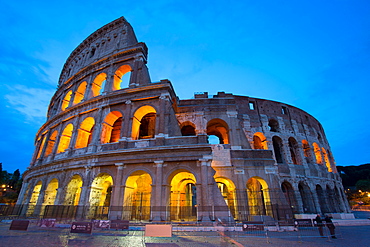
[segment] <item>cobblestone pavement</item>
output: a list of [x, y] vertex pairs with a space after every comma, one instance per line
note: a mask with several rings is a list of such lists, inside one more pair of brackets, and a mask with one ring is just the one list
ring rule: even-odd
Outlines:
[[335, 246], [339, 247], [358, 246], [370, 246], [370, 225], [362, 226], [343, 226], [336, 228], [336, 233], [337, 239], [318, 236], [317, 228], [313, 228], [309, 231], [302, 230], [301, 232], [262, 232], [250, 234], [243, 232], [173, 232], [173, 237], [144, 237], [144, 231], [94, 230], [92, 234], [84, 234], [70, 233], [70, 229], [57, 227], [53, 228], [44, 228], [31, 224], [27, 231], [9, 230], [10, 224], [6, 223], [0, 222], [0, 246], [11, 247], [33, 246], [37, 247], [64, 246], [114, 247], [123, 246], [132, 247], [137, 246], [162, 247], [193, 246], [191, 247], [203, 246], [207, 247], [216, 246], [257, 246], [261, 247], [266, 246], [300, 246], [304, 247], [321, 246]]

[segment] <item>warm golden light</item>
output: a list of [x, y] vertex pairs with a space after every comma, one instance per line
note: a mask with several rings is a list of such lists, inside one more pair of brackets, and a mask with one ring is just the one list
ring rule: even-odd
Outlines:
[[63, 131], [61, 136], [60, 139], [57, 151], [57, 153], [65, 152], [65, 151], [69, 146], [72, 134], [73, 129], [73, 125], [72, 124], [68, 124]]
[[82, 120], [84, 121], [80, 124], [80, 128], [78, 130], [78, 136], [77, 136], [75, 148], [82, 148], [87, 147], [87, 146], [91, 141], [93, 130], [94, 124], [95, 126], [95, 122], [94, 118], [90, 117], [85, 118], [87, 119]]
[[107, 76], [105, 73], [100, 73], [100, 74], [96, 76], [92, 84], [91, 90], [92, 94], [92, 97], [95, 97], [101, 94], [104, 89], [104, 84], [106, 80]]
[[75, 93], [74, 99], [73, 101], [73, 105], [80, 103], [84, 98], [85, 90], [86, 92], [87, 82], [85, 81], [81, 83], [78, 88], [76, 92]]
[[[141, 107], [137, 110], [136, 111], [133, 118], [132, 127], [132, 139], [135, 140], [139, 139], [139, 135], [140, 127], [142, 123], [142, 120], [144, 116], [151, 113], [155, 114], [157, 112], [156, 111], [152, 106], [146, 105]], [[155, 122], [150, 125], [148, 123], [148, 128], [150, 128], [151, 129], [146, 131], [149, 132], [150, 132], [151, 136], [154, 137], [154, 133], [151, 133], [154, 131], [155, 127], [155, 124], [153, 127], [153, 125]]]
[[[131, 71], [131, 67], [128, 65], [124, 65], [120, 67], [119, 68], [115, 73], [114, 76], [112, 89], [113, 91], [118, 90], [122, 88], [122, 85], [121, 85], [123, 77], [128, 77], [130, 73], [127, 73]], [[126, 78], [128, 79], [130, 78]]]
[[71, 89], [70, 91], [68, 91], [64, 98], [62, 102], [62, 105], [61, 108], [63, 112], [69, 105], [71, 99], [72, 91]]

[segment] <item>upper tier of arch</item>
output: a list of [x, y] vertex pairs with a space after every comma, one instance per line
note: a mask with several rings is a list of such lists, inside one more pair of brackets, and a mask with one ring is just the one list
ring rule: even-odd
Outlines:
[[[65, 63], [59, 78], [59, 86], [66, 82], [70, 77], [78, 72], [83, 68], [98, 61], [103, 58], [111, 55], [120, 53], [120, 52], [132, 49], [138, 42], [136, 36], [132, 27], [124, 17], [120, 17], [97, 30], [89, 36], [79, 45], [72, 52]], [[145, 51], [145, 56], [147, 55], [147, 51]]]

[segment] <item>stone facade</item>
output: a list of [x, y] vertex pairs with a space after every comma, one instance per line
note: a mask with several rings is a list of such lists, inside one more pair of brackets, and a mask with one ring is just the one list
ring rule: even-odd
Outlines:
[[61, 73], [58, 88], [50, 103], [47, 121], [36, 134], [35, 151], [31, 164], [24, 174], [24, 183], [17, 204], [23, 205], [23, 213], [27, 215], [55, 215], [55, 208], [73, 209], [69, 216], [73, 218], [104, 218], [117, 219], [209, 221], [214, 220], [248, 220], [258, 215], [279, 219], [293, 218], [293, 214], [300, 215], [322, 213], [349, 213], [350, 211], [328, 142], [321, 124], [313, 117], [300, 109], [283, 103], [221, 92], [213, 96], [203, 93], [195, 94], [193, 99], [179, 100], [169, 80], [151, 82], [147, 67], [147, 48], [145, 44], [138, 42], [130, 24], [122, 17], [95, 31], [75, 49], [67, 60]]

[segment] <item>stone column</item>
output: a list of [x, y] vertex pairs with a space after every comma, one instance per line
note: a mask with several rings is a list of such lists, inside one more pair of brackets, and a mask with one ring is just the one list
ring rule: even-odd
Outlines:
[[89, 202], [89, 198], [91, 190], [91, 170], [92, 172], [91, 166], [85, 166], [85, 169], [86, 179], [83, 180], [83, 184], [81, 188], [81, 193], [78, 205], [78, 207], [76, 215], [76, 219], [81, 219], [85, 217], [86, 216], [86, 212], [84, 212], [89, 210], [90, 203]]
[[111, 209], [109, 213], [109, 219], [114, 220], [118, 220], [122, 219], [123, 203], [124, 187], [122, 184], [122, 179], [124, 171], [125, 165], [124, 167], [124, 163], [116, 163], [115, 165], [117, 169], [116, 176], [114, 181], [115, 181], [114, 185], [112, 187], [112, 192], [111, 205], [110, 203]]
[[122, 122], [121, 135], [120, 140], [130, 140], [131, 138], [130, 132], [131, 134], [130, 128], [132, 124], [132, 118], [133, 118], [132, 114], [133, 114], [131, 111], [133, 103], [129, 100], [128, 100], [125, 102], [126, 106], [124, 112], [124, 118]]
[[319, 200], [317, 193], [317, 191], [316, 190], [312, 190], [310, 189], [312, 196], [313, 202], [315, 209], [315, 213], [317, 213], [322, 214]]
[[212, 210], [211, 207], [212, 198], [211, 195], [209, 188], [209, 168], [211, 164], [211, 160], [207, 159], [199, 159], [199, 163], [201, 168], [201, 173], [200, 175], [201, 181], [197, 182], [197, 188], [201, 187], [197, 198], [198, 204], [198, 220], [200, 220], [204, 222], [210, 221], [210, 215]]
[[165, 208], [162, 191], [163, 183], [162, 178], [164, 177], [162, 176], [163, 170], [163, 165], [164, 161], [160, 160], [158, 161], [154, 161], [156, 169], [156, 177], [155, 182], [152, 186], [151, 204], [152, 214], [152, 220], [155, 221], [161, 221], [164, 216], [165, 212]]

